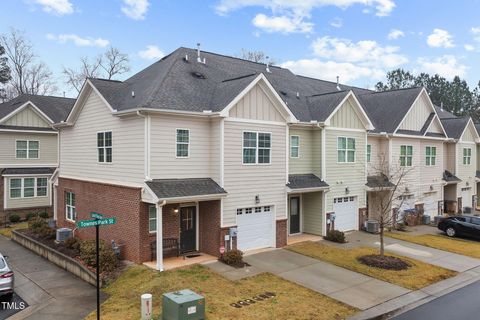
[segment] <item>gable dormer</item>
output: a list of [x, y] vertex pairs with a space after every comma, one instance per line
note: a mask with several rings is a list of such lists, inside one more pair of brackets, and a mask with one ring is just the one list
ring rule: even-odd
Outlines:
[[478, 141], [478, 134], [473, 123], [470, 119], [465, 128], [460, 138], [460, 141], [463, 142], [471, 142], [473, 143]]
[[53, 122], [35, 106], [30, 102], [28, 102], [13, 112], [2, 119], [0, 119], [0, 124], [8, 126], [33, 127], [41, 127], [45, 128], [50, 127]]
[[400, 123], [399, 128], [400, 130], [417, 131], [421, 131], [425, 124], [427, 120], [429, 120], [430, 115], [435, 112], [432, 107], [429, 100], [427, 95], [422, 91], [413, 104], [406, 115], [402, 122]]

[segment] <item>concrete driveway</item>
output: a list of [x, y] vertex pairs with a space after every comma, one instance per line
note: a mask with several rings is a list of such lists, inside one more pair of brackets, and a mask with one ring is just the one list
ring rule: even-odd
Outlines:
[[28, 303], [28, 307], [8, 319], [24, 319], [53, 320], [57, 319], [67, 320], [82, 319], [96, 308], [96, 292], [95, 288], [71, 274], [12, 241], [0, 235], [0, 251], [5, 255], [9, 256], [8, 262], [15, 271], [15, 292], [24, 300]]
[[256, 268], [268, 272], [272, 273], [285, 279], [296, 283], [330, 297], [362, 310], [367, 309], [394, 298], [411, 292], [407, 289], [385, 282], [339, 267], [283, 249], [279, 249], [246, 256], [244, 260]]

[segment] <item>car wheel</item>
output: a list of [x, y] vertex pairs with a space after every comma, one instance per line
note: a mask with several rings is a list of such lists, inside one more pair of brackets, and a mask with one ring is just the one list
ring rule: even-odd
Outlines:
[[456, 230], [452, 227], [448, 227], [446, 230], [446, 232], [447, 236], [452, 237], [454, 237], [456, 234]]

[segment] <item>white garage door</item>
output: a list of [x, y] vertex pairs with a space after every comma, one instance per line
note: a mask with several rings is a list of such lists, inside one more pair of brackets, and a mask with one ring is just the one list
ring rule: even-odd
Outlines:
[[436, 215], [438, 215], [438, 204], [437, 193], [430, 195], [424, 199], [424, 214], [429, 215], [432, 217]]
[[241, 251], [268, 247], [273, 247], [274, 223], [274, 214], [272, 206], [263, 206], [261, 207], [256, 207], [237, 209], [237, 246]]
[[357, 197], [343, 197], [334, 199], [333, 210], [335, 213], [335, 230], [345, 231], [357, 229], [356, 222], [358, 213], [357, 212]]
[[462, 205], [464, 207], [472, 207], [472, 204], [471, 187], [465, 187], [461, 189]]

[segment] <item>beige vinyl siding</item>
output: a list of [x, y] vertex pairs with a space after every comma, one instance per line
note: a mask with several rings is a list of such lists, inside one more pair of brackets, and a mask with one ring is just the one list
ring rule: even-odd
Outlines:
[[318, 235], [322, 235], [323, 227], [323, 216], [324, 210], [322, 210], [323, 204], [323, 192], [313, 192], [311, 193], [306, 193], [302, 194], [301, 199], [302, 205], [303, 225], [303, 232]]
[[221, 127], [223, 119], [222, 120], [218, 119], [212, 119], [210, 122], [210, 145], [209, 143], [210, 151], [210, 164], [209, 168], [210, 172], [210, 177], [218, 183], [221, 184], [221, 136], [222, 132]]
[[440, 121], [439, 122], [438, 118], [434, 118], [433, 122], [430, 125], [428, 132], [433, 133], [439, 133], [443, 134], [444, 133], [441, 126]]
[[461, 141], [471, 142], [475, 142], [476, 137], [475, 134], [475, 130], [471, 124], [469, 123], [466, 129], [461, 138]]
[[[36, 197], [16, 198], [10, 199], [10, 178], [5, 178], [5, 189], [6, 201], [4, 205], [6, 209], [12, 209], [31, 208], [46, 207], [50, 206], [50, 202], [51, 192], [50, 184], [48, 184], [47, 189], [47, 196], [41, 197]], [[25, 178], [34, 178], [34, 176], [29, 176]], [[44, 175], [40, 177], [45, 177]]]
[[[83, 109], [80, 113], [74, 126], [62, 129], [60, 134], [61, 162], [61, 176], [76, 177], [85, 179], [100, 180], [115, 183], [138, 185], [143, 185], [144, 177], [144, 158], [145, 118], [136, 118], [121, 119], [113, 115], [103, 101], [95, 92], [91, 91], [85, 102]], [[97, 131], [112, 131], [113, 149], [113, 163], [97, 163]], [[157, 137], [152, 136], [152, 141]]]
[[240, 100], [238, 102], [229, 112], [229, 116], [235, 118], [239, 118], [271, 121], [284, 122], [284, 119], [279, 111], [275, 107], [273, 102], [267, 95], [261, 85], [257, 84]]
[[333, 116], [331, 120], [331, 126], [335, 127], [348, 128], [360, 129], [364, 129], [364, 127], [354, 108], [352, 104], [352, 98], [349, 98], [337, 111]]
[[[475, 181], [476, 169], [476, 164], [477, 162], [475, 149], [477, 145], [472, 142], [468, 143], [464, 140], [466, 142], [460, 142], [456, 144], [457, 155], [456, 159], [458, 164], [457, 165], [457, 177], [463, 180], [457, 184], [457, 194], [459, 198], [462, 195], [461, 188], [471, 187], [470, 196], [476, 191], [475, 187], [476, 183]], [[472, 153], [470, 165], [463, 165], [463, 148], [472, 148]], [[471, 206], [471, 198], [467, 200], [469, 204], [467, 205], [463, 203], [464, 206]], [[462, 138], [466, 138], [465, 134]]]
[[412, 107], [406, 117], [401, 124], [399, 128], [405, 130], [409, 130], [420, 131], [431, 113], [434, 112], [429, 104], [428, 99], [423, 92], [422, 94], [417, 100]]
[[[231, 121], [225, 121], [224, 126], [225, 145], [224, 158], [224, 187], [228, 194], [223, 203], [223, 226], [236, 225], [236, 209], [258, 205], [262, 206], [269, 205], [274, 205], [277, 219], [286, 218], [286, 175], [287, 171], [286, 164], [286, 154], [287, 150], [286, 141], [286, 126], [278, 125], [257, 124]], [[246, 131], [271, 132], [271, 164], [267, 165], [242, 165], [242, 154], [243, 132]], [[260, 199], [260, 204], [255, 204], [255, 198], [257, 194]]]
[[323, 179], [322, 172], [322, 141], [321, 134], [322, 130], [314, 130], [312, 133], [312, 173]]
[[[52, 165], [56, 166], [58, 162], [57, 135], [56, 133], [26, 133], [4, 132], [0, 132], [0, 167], [15, 165]], [[16, 140], [32, 140], [39, 141], [39, 157], [35, 159], [16, 159]]]
[[41, 127], [50, 127], [50, 124], [44, 120], [44, 118], [39, 115], [31, 106], [27, 106], [22, 110], [6, 120], [3, 124], [13, 126], [20, 126]]
[[289, 136], [289, 145], [290, 143], [290, 136], [299, 136], [299, 158], [294, 158], [290, 157], [290, 145], [288, 146], [289, 166], [289, 174], [304, 174], [313, 172], [313, 135], [317, 132], [310, 129], [296, 129], [290, 128]]
[[444, 146], [444, 156], [443, 154], [444, 162], [444, 169], [449, 171], [454, 174], [456, 173], [456, 152], [457, 154], [456, 148], [456, 144], [452, 143], [445, 143]]
[[[358, 207], [365, 207], [366, 159], [366, 131], [347, 131], [327, 129], [325, 134], [326, 152], [326, 181], [330, 186], [330, 192], [326, 193], [327, 212], [333, 211], [333, 199], [337, 197], [347, 196], [358, 196]], [[355, 163], [337, 163], [337, 137], [356, 138], [356, 148]], [[346, 188], [349, 188], [349, 194], [346, 193]]]
[[[438, 184], [442, 183], [444, 167], [444, 159], [443, 154], [444, 152], [443, 147], [444, 145], [442, 141], [434, 140], [421, 140], [420, 145], [422, 157], [420, 158], [421, 164], [420, 177], [419, 184], [429, 185], [434, 184]], [[426, 166], [426, 159], [425, 155], [427, 146], [434, 147], [436, 148], [436, 157], [434, 166]]]
[[371, 145], [371, 161], [367, 165], [367, 169], [368, 175], [377, 175], [381, 172], [384, 172], [384, 167], [388, 167], [388, 140], [379, 137], [373, 136], [368, 136], [367, 140], [367, 144]]
[[480, 144], [477, 144], [476, 147], [476, 156], [477, 170], [480, 170]]
[[[154, 179], [177, 178], [202, 178], [211, 177], [211, 160], [216, 160], [211, 149], [212, 139], [219, 139], [216, 137], [211, 137], [211, 129], [210, 120], [196, 117], [174, 116], [163, 116], [151, 116], [151, 175]], [[176, 158], [176, 129], [189, 129], [189, 155], [185, 158]]]

